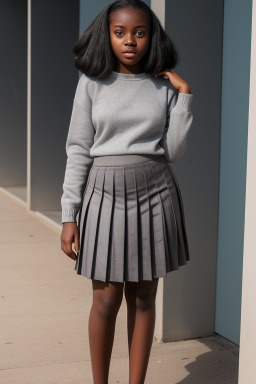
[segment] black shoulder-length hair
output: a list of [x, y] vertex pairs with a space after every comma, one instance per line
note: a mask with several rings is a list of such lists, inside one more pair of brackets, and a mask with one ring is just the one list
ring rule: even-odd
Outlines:
[[116, 11], [123, 8], [133, 8], [142, 10], [150, 17], [150, 39], [148, 49], [146, 53], [140, 61], [142, 72], [152, 75], [164, 70], [169, 70], [175, 67], [179, 61], [178, 51], [174, 43], [164, 30], [159, 20], [155, 14], [143, 1], [137, 0], [117, 0], [105, 7], [96, 17], [84, 31], [72, 47], [72, 51], [75, 55], [74, 63], [76, 68], [86, 75], [99, 78], [107, 77], [111, 72], [115, 70], [117, 63], [117, 58], [112, 50], [109, 33], [110, 15]]

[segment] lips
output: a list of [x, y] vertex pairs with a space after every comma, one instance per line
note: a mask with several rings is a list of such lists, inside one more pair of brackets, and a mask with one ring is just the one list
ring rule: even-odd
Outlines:
[[136, 54], [136, 52], [132, 50], [127, 50], [123, 52], [122, 52], [125, 57], [128, 58], [134, 58]]

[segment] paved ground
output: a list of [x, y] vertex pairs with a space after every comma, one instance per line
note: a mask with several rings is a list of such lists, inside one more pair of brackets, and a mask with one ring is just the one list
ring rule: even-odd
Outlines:
[[[48, 224], [35, 214], [28, 213], [24, 206], [0, 190], [0, 228], [1, 262], [0, 272], [1, 290], [0, 294], [1, 308], [0, 336], [1, 340], [0, 373], [0, 383], [8, 384], [93, 384], [91, 370], [87, 326], [92, 297], [91, 280], [76, 274], [74, 267], [75, 262], [66, 256], [60, 249], [60, 234], [61, 226]], [[160, 343], [154, 341], [145, 384], [237, 384], [239, 348], [219, 335], [211, 337], [176, 342]], [[126, 307], [124, 299], [117, 318], [115, 338], [110, 369], [110, 383], [128, 384], [128, 353], [126, 329]]]

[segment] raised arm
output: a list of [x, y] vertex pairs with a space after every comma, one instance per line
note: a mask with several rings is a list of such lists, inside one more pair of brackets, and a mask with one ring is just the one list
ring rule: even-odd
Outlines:
[[187, 137], [193, 120], [193, 116], [191, 108], [193, 98], [193, 94], [187, 93], [179, 93], [177, 90], [173, 95], [171, 102], [171, 106], [167, 113], [167, 117], [166, 124], [163, 136], [161, 142], [165, 150], [165, 154], [164, 156], [168, 162], [175, 162], [183, 155], [186, 150], [187, 146]]

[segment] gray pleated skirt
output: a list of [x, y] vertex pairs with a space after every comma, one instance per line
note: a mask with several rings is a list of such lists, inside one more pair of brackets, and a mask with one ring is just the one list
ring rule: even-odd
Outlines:
[[166, 277], [167, 273], [178, 269], [190, 260], [181, 192], [170, 164], [162, 156], [154, 155], [130, 155], [105, 156], [95, 157], [89, 173], [77, 222], [79, 230], [80, 245], [75, 266], [76, 273], [91, 279], [116, 282], [150, 280], [159, 277]]

